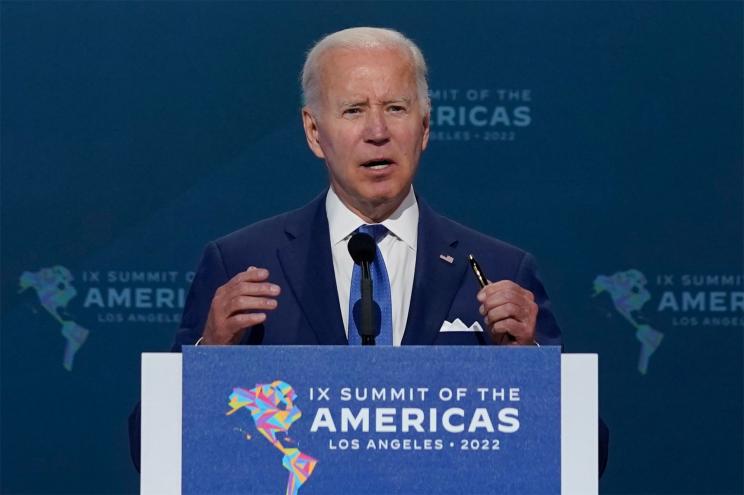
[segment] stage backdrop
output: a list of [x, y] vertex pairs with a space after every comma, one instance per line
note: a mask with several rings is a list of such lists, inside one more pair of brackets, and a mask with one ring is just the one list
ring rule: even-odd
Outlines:
[[306, 148], [300, 122], [298, 76], [306, 49], [323, 34], [356, 24], [398, 28], [418, 42], [429, 60], [433, 108], [431, 140], [414, 187], [437, 210], [467, 225], [527, 249], [536, 255], [563, 331], [566, 351], [600, 353], [601, 413], [611, 429], [610, 463], [600, 487], [605, 494], [742, 493], [742, 366], [744, 303], [742, 272], [742, 4], [738, 2], [480, 2], [474, 3], [30, 2], [0, 4], [2, 19], [2, 485], [2, 493], [132, 493], [139, 485], [128, 455], [126, 417], [138, 398], [140, 353], [169, 349], [193, 270], [206, 242], [242, 226], [303, 204], [324, 190], [325, 168]]

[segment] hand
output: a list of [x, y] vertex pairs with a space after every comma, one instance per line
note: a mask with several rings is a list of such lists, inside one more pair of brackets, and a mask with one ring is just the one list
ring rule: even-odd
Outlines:
[[[535, 343], [534, 337], [538, 307], [531, 292], [508, 280], [504, 280], [494, 283], [490, 283], [478, 292], [477, 299], [481, 304], [479, 310], [491, 335], [492, 339], [498, 344], [509, 344], [531, 345]], [[514, 342], [509, 342], [509, 336], [514, 338]]]
[[270, 273], [264, 268], [249, 267], [247, 270], [238, 274], [225, 284], [217, 289], [213, 298], [203, 333], [202, 345], [217, 345], [234, 344], [239, 342], [246, 329], [265, 321], [267, 316], [264, 311], [274, 310], [279, 305], [275, 298], [281, 291], [280, 286], [267, 282]]

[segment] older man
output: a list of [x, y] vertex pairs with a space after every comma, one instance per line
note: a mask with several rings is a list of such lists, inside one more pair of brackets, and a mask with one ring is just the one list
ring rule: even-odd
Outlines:
[[[307, 206], [246, 227], [207, 245], [190, 291], [173, 350], [180, 350], [182, 345], [267, 344], [357, 344], [354, 303], [359, 297], [353, 262], [346, 248], [351, 236], [359, 230], [372, 232], [377, 242], [376, 286], [382, 285], [382, 321], [378, 342], [395, 345], [466, 344], [504, 344], [517, 345], [560, 344], [560, 333], [532, 257], [524, 251], [476, 232], [434, 213], [413, 191], [412, 183], [429, 136], [430, 108], [424, 58], [418, 48], [400, 33], [388, 29], [354, 28], [334, 33], [320, 40], [309, 53], [301, 76], [305, 101], [302, 116], [308, 147], [327, 167], [330, 187]], [[468, 269], [467, 255], [473, 253], [493, 282], [481, 289]], [[474, 332], [439, 332], [442, 328], [458, 319]], [[133, 438], [133, 455], [138, 458], [138, 438]]]
[[[314, 155], [325, 161], [329, 176], [330, 190], [305, 208], [256, 224], [209, 245], [185, 311], [185, 322], [176, 344], [225, 344], [241, 342], [323, 344], [345, 344], [350, 322], [349, 308], [353, 263], [346, 249], [349, 237], [363, 224], [382, 224], [386, 230], [379, 241], [392, 295], [392, 343], [445, 343], [438, 334], [444, 320], [460, 319], [470, 325], [483, 315], [490, 337], [459, 335], [459, 343], [509, 342], [514, 344], [559, 343], [560, 335], [530, 256], [506, 244], [484, 237], [436, 215], [413, 193], [412, 183], [429, 136], [429, 104], [425, 62], [417, 46], [399, 33], [385, 29], [355, 28], [334, 33], [321, 40], [308, 54], [302, 77], [305, 104], [302, 113], [307, 142]], [[467, 254], [472, 252], [483, 264], [484, 270], [496, 281], [479, 292], [474, 280], [465, 275]], [[207, 312], [205, 301], [212, 301]]]

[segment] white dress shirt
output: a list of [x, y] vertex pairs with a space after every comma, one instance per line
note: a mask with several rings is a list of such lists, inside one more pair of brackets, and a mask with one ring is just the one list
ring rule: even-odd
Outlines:
[[[391, 286], [392, 319], [393, 331], [393, 345], [397, 346], [401, 344], [407, 321], [414, 279], [417, 243], [419, 211], [412, 186], [407, 196], [390, 217], [381, 223], [390, 231], [378, 244], [385, 263]], [[347, 244], [352, 234], [365, 222], [347, 207], [330, 186], [326, 199], [326, 208], [337, 291], [344, 327], [348, 337], [349, 321], [349, 299], [354, 263], [348, 251]]]

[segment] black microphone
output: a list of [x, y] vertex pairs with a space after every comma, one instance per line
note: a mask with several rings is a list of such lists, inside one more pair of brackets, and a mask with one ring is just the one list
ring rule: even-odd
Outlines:
[[357, 324], [357, 328], [362, 341], [362, 345], [375, 345], [375, 337], [379, 334], [380, 330], [378, 326], [375, 322], [372, 292], [373, 291], [372, 282], [370, 271], [370, 265], [374, 259], [376, 254], [376, 244], [374, 240], [370, 235], [363, 233], [355, 233], [350, 239], [348, 243], [348, 250], [352, 258], [356, 264], [361, 265], [362, 274], [361, 281], [361, 290], [360, 311], [356, 311], [357, 305], [353, 307], [352, 312], [349, 316], [349, 322], [352, 317]]

